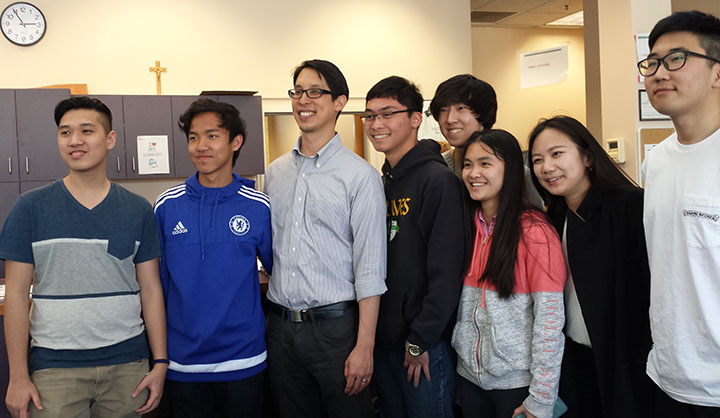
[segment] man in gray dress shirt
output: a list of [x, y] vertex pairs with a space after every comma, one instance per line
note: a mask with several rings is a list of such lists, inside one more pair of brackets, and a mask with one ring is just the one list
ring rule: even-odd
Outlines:
[[274, 264], [274, 270], [267, 295], [271, 303], [267, 329], [268, 377], [271, 394], [279, 417], [373, 417], [373, 410], [368, 387], [373, 371], [373, 353], [380, 296], [385, 292], [386, 258], [385, 201], [380, 175], [373, 167], [344, 146], [335, 130], [337, 117], [347, 103], [348, 87], [345, 78], [334, 64], [321, 60], [309, 60], [297, 67], [293, 75], [294, 88], [288, 91], [292, 101], [293, 115], [302, 134], [292, 151], [280, 157], [269, 166], [266, 175], [266, 192], [270, 197]]

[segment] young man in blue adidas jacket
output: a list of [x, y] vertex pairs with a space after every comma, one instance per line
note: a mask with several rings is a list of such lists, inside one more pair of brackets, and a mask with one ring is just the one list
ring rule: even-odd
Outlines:
[[155, 210], [162, 242], [161, 277], [167, 306], [169, 367], [167, 375], [166, 391], [174, 417], [242, 416], [259, 418], [261, 414], [264, 372], [266, 366], [265, 321], [260, 302], [257, 256], [269, 272], [272, 267], [272, 255], [269, 202], [267, 196], [253, 188], [255, 182], [240, 177], [231, 171], [245, 139], [245, 126], [235, 106], [201, 98], [192, 104], [180, 118], [179, 125], [187, 135], [189, 155], [198, 171], [182, 184], [169, 189], [157, 198]]

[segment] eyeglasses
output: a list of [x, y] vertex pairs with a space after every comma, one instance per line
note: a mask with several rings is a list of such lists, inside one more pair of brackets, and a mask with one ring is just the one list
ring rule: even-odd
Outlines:
[[712, 57], [686, 50], [681, 50], [672, 52], [661, 58], [647, 58], [638, 62], [637, 66], [639, 71], [642, 76], [647, 77], [654, 75], [660, 66], [660, 61], [663, 65], [668, 71], [676, 71], [680, 69], [685, 65], [688, 56], [694, 56], [720, 63], [720, 60]]
[[364, 123], [370, 123], [378, 119], [387, 120], [391, 119], [396, 114], [408, 112], [412, 112], [412, 109], [403, 109], [405, 110], [384, 111], [377, 114], [364, 114], [360, 117], [362, 118]]
[[333, 92], [331, 91], [319, 88], [312, 88], [308, 89], [292, 89], [288, 90], [288, 94], [290, 98], [295, 99], [300, 99], [304, 92], [308, 98], [313, 99], [321, 98], [320, 97], [325, 94], [333, 94]]

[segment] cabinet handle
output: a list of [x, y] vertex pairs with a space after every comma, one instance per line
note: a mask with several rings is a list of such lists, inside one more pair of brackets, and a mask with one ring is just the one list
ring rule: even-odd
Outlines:
[[26, 174], [29, 174], [29, 157], [25, 157], [25, 162]]
[[12, 174], [12, 159], [10, 156], [8, 159], [8, 170], [9, 174]]
[[117, 171], [119, 174], [121, 170], [120, 163], [120, 159], [118, 155], [117, 160]]
[[133, 155], [132, 157], [132, 171], [135, 172], [136, 170], [135, 159]]

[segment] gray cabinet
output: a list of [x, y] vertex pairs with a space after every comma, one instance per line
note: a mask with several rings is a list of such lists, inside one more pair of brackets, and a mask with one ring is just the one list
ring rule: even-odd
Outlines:
[[54, 121], [54, 109], [58, 102], [70, 97], [70, 91], [66, 89], [29, 89], [27, 90], [15, 90], [15, 100], [17, 127], [17, 144], [20, 161], [19, 166], [20, 181], [30, 181], [53, 180], [66, 176], [69, 171], [59, 154], [57, 144], [57, 127]]
[[0, 182], [14, 181], [15, 182], [19, 181], [18, 164], [17, 133], [15, 105], [15, 90], [0, 90]]
[[240, 115], [246, 123], [246, 138], [244, 138], [244, 143], [234, 167], [234, 172], [243, 175], [247, 175], [264, 174], [265, 170], [263, 123], [261, 100], [261, 96], [244, 96], [238, 95], [228, 96], [220, 95], [217, 100], [234, 105], [240, 111]]
[[[126, 164], [126, 178], [130, 179], [147, 178], [168, 178], [175, 177], [173, 155], [174, 151], [173, 140], [173, 124], [171, 102], [171, 96], [123, 96], [123, 113], [125, 132], [125, 148], [126, 156], [129, 160]], [[137, 137], [144, 135], [164, 135], [168, 137], [169, 168], [169, 174], [138, 175], [138, 158]]]

